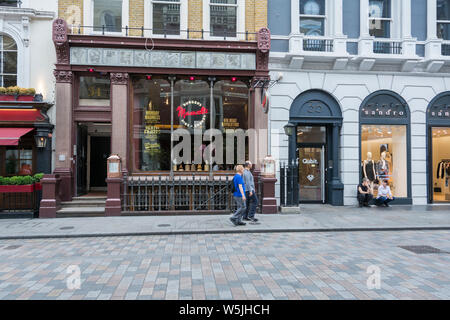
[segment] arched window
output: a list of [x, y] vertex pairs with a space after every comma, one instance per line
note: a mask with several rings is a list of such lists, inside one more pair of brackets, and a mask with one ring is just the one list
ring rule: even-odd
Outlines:
[[17, 86], [17, 45], [15, 41], [10, 37], [6, 35], [0, 35], [0, 78], [1, 82], [0, 85], [4, 87]]

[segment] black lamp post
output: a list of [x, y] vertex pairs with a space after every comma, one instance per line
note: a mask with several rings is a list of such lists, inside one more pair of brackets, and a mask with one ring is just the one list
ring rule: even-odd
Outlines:
[[295, 124], [294, 124], [290, 122], [288, 122], [284, 127], [285, 134], [290, 137], [291, 136], [294, 134], [295, 128]]

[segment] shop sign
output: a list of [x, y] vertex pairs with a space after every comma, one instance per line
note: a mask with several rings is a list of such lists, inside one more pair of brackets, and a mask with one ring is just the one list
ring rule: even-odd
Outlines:
[[406, 118], [407, 114], [405, 106], [400, 103], [379, 104], [379, 103], [370, 103], [363, 107], [360, 115], [364, 118]]
[[429, 114], [432, 118], [441, 119], [445, 118], [450, 119], [450, 105], [435, 105], [431, 107], [429, 111]]
[[304, 159], [302, 160], [303, 164], [315, 165], [319, 164], [318, 160], [314, 159]]
[[144, 144], [144, 148], [145, 152], [151, 155], [157, 155], [160, 151], [160, 146], [158, 140], [160, 132], [160, 128], [156, 125], [160, 122], [160, 111], [156, 110], [153, 110], [152, 102], [150, 102], [146, 111], [145, 116], [145, 123], [144, 136], [147, 141]]
[[[194, 100], [190, 100], [177, 107], [177, 112], [180, 122], [185, 126], [189, 128], [199, 128], [203, 127], [209, 112], [207, 108], [206, 108], [199, 102]], [[196, 121], [191, 117], [199, 118], [195, 116], [202, 116], [201, 120]], [[188, 117], [188, 119], [185, 118]]]
[[239, 125], [238, 119], [234, 118], [224, 118], [222, 125], [224, 129], [234, 129], [239, 128], [240, 123]]

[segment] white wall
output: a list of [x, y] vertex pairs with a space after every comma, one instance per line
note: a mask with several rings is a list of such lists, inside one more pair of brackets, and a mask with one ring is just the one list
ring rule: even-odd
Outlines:
[[[376, 91], [384, 89], [396, 92], [408, 102], [411, 113], [411, 162], [412, 196], [414, 204], [427, 204], [426, 147], [426, 112], [429, 102], [440, 93], [450, 90], [450, 79], [447, 75], [403, 74], [366, 72], [310, 71], [291, 71], [288, 67], [282, 68], [278, 65], [269, 67], [272, 79], [277, 79], [279, 71], [283, 73], [282, 79], [270, 89], [271, 99], [271, 105], [269, 127], [273, 130], [269, 139], [270, 148], [269, 153], [278, 154], [281, 161], [288, 161], [288, 141], [283, 131], [283, 127], [289, 119], [289, 109], [294, 99], [304, 91], [312, 89], [320, 89], [332, 94], [341, 106], [343, 117], [343, 126], [341, 130], [341, 154], [340, 172], [342, 181], [344, 185], [344, 205], [356, 205], [355, 189], [359, 181], [359, 109], [362, 102], [368, 95]], [[277, 185], [276, 193], [279, 198], [279, 185]]]

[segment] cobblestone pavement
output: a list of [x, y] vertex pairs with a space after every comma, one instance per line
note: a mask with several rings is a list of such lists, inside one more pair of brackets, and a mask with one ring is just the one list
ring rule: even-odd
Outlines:
[[[0, 299], [272, 299], [450, 299], [450, 231], [404, 231], [400, 232], [295, 233], [203, 235], [179, 235], [93, 238], [8, 240], [0, 240]], [[368, 290], [367, 283], [369, 266], [379, 267], [381, 278], [380, 289]], [[399, 246], [430, 246], [442, 250], [438, 253], [418, 254], [404, 249]], [[69, 290], [67, 285], [75, 285], [77, 266], [81, 273], [80, 289]]]

